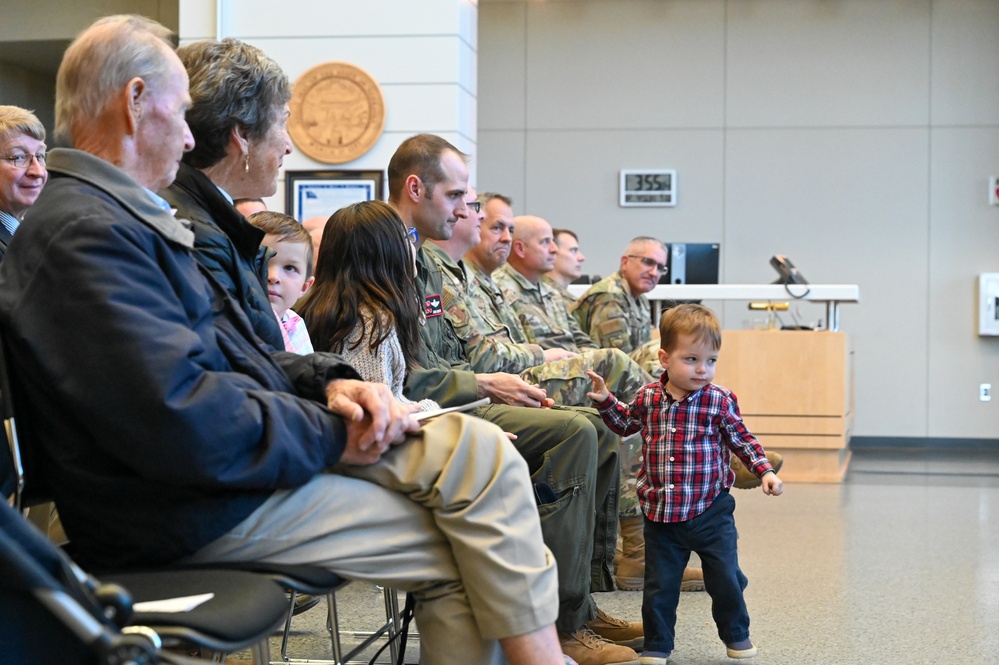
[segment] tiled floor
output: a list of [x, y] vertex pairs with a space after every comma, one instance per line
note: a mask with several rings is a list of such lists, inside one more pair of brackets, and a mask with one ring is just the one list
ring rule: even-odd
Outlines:
[[[759, 491], [737, 491], [741, 564], [751, 583], [746, 592], [752, 620], [752, 635], [761, 653], [749, 662], [755, 665], [867, 665], [977, 665], [999, 661], [999, 450], [963, 452], [888, 450], [856, 450], [845, 483], [837, 485], [787, 484], [781, 498], [766, 497]], [[710, 600], [703, 592], [682, 595], [674, 660], [679, 665], [704, 665], [736, 662], [726, 658], [710, 616]], [[381, 613], [380, 595], [369, 586], [354, 584], [339, 593], [344, 627], [372, 627]], [[310, 658], [330, 658], [321, 630], [326, 614], [317, 608], [297, 619], [293, 655]], [[597, 604], [614, 615], [634, 620], [640, 619], [641, 594], [635, 591], [597, 594]], [[406, 662], [417, 663], [417, 648], [409, 648]]]

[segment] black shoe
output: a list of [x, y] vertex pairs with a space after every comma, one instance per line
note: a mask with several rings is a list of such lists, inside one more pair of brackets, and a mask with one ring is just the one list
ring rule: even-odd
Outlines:
[[321, 601], [322, 597], [303, 593], [296, 594], [295, 605], [293, 615], [296, 616], [309, 610], [316, 606]]

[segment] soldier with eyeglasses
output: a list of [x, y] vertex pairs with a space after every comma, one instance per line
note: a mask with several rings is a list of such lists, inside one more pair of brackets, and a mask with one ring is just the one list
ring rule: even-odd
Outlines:
[[652, 339], [653, 329], [648, 298], [644, 295], [653, 289], [667, 269], [668, 253], [664, 244], [656, 238], [641, 235], [629, 242], [621, 259], [618, 271], [597, 283], [570, 305], [570, 310], [582, 329], [601, 347], [620, 348], [654, 376], [658, 376], [662, 370], [658, 360], [658, 342]]
[[0, 106], [0, 260], [5, 255], [7, 247], [24, 216], [25, 212], [33, 205], [46, 182], [48, 176], [45, 164], [46, 152], [46, 131], [39, 119], [31, 112], [16, 106]]

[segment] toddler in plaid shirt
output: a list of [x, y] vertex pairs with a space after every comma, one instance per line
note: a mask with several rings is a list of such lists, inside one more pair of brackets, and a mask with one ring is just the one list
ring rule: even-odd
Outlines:
[[643, 464], [638, 476], [638, 496], [645, 518], [646, 572], [642, 611], [645, 631], [645, 650], [640, 657], [641, 665], [666, 665], [674, 647], [676, 614], [683, 571], [693, 550], [701, 559], [706, 590], [712, 599], [712, 613], [730, 658], [749, 658], [758, 653], [749, 636], [749, 617], [743, 594], [747, 581], [739, 567], [733, 498], [728, 494], [735, 477], [729, 463], [732, 452], [761, 480], [763, 493], [775, 496], [782, 494], [782, 483], [765, 457], [764, 450], [742, 421], [735, 394], [712, 383], [721, 344], [720, 324], [712, 311], [700, 305], [684, 304], [666, 311], [661, 318], [659, 359], [664, 371], [659, 381], [643, 387], [631, 404], [623, 404], [608, 392], [603, 378], [589, 371], [594, 391], [588, 394], [610, 429], [623, 436], [643, 432]]

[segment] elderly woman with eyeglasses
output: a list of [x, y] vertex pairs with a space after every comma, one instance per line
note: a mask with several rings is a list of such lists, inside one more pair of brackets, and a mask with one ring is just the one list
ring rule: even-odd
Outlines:
[[46, 134], [44, 126], [32, 112], [15, 106], [0, 106], [0, 177], [0, 260], [4, 256], [7, 246], [26, 212], [34, 203], [47, 180], [48, 174], [45, 166]]
[[176, 51], [188, 73], [191, 104], [185, 115], [196, 145], [184, 155], [174, 183], [159, 194], [177, 209], [177, 218], [191, 220], [195, 236], [196, 256], [246, 312], [257, 336], [276, 350], [285, 348], [279, 325], [266, 293], [267, 271], [265, 251], [261, 244], [264, 232], [250, 224], [234, 207], [234, 199], [266, 198], [276, 193], [278, 172], [284, 157], [293, 150], [286, 128], [292, 87], [277, 63], [255, 47], [230, 37], [219, 41], [199, 41], [181, 47]]

